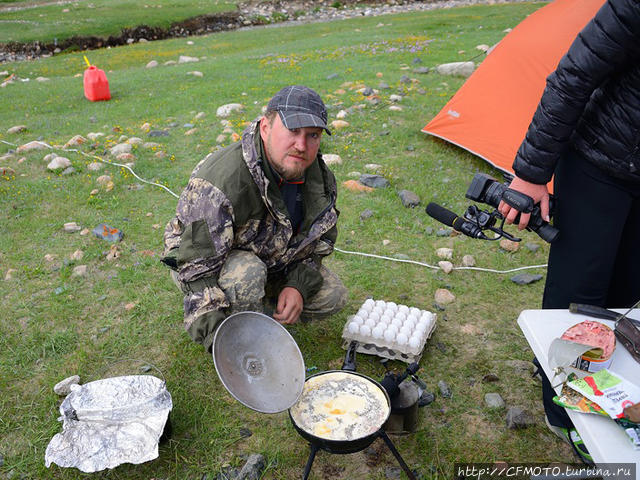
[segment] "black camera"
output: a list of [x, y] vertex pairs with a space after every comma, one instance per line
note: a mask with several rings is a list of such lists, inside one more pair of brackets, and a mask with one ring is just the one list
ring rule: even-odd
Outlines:
[[[436, 203], [429, 203], [426, 208], [426, 213], [437, 220], [472, 238], [491, 240], [496, 240], [503, 237], [513, 241], [521, 241], [504, 230], [505, 218], [498, 212], [497, 207], [502, 199], [520, 212], [531, 214], [527, 229], [535, 232], [544, 240], [550, 243], [554, 241], [559, 233], [557, 229], [542, 219], [539, 205], [534, 205], [533, 199], [526, 195], [508, 188], [513, 177], [508, 178], [507, 183], [503, 184], [488, 175], [478, 173], [474, 177], [466, 193], [466, 198], [492, 206], [495, 209], [491, 212], [479, 209], [476, 205], [469, 206], [463, 216], [459, 216]], [[493, 238], [489, 237], [483, 232], [488, 229], [498, 235]], [[554, 201], [550, 195], [550, 213], [553, 209]], [[515, 223], [519, 223], [520, 213], [515, 219]], [[499, 221], [499, 226], [495, 226]]]
[[[474, 177], [465, 195], [468, 198], [474, 201], [484, 203], [497, 209], [501, 200], [503, 200], [511, 206], [521, 212], [526, 213], [530, 213], [530, 219], [527, 228], [537, 234], [544, 240], [550, 243], [553, 242], [559, 233], [557, 229], [542, 219], [539, 204], [534, 205], [533, 201], [529, 196], [508, 188], [508, 184], [504, 184], [499, 182], [490, 176], [482, 173], [477, 173]], [[550, 211], [553, 211], [553, 197], [550, 197]], [[513, 223], [518, 223], [520, 215], [519, 214]]]

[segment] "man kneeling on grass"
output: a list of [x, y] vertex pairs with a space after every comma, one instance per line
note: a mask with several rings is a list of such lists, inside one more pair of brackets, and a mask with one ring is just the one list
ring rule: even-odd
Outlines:
[[216, 327], [221, 320], [238, 311], [265, 311], [284, 324], [292, 324], [301, 319], [321, 318], [337, 312], [346, 304], [347, 292], [339, 278], [322, 264], [322, 259], [331, 253], [337, 236], [336, 181], [318, 151], [323, 130], [329, 134], [325, 104], [316, 92], [304, 86], [289, 86], [279, 91], [269, 102], [265, 115], [255, 120], [243, 133], [241, 141], [208, 156], [197, 165], [179, 199], [175, 216], [165, 227], [163, 262], [172, 268], [171, 276], [184, 294], [184, 326], [192, 338], [210, 351]]

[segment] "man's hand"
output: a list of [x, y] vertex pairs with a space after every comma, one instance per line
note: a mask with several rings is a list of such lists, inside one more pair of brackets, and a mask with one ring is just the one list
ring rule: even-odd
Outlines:
[[303, 308], [303, 300], [302, 296], [298, 290], [292, 287], [286, 287], [279, 293], [276, 311], [273, 316], [277, 321], [283, 324], [292, 324], [298, 321]]
[[[549, 222], [549, 194], [546, 185], [542, 185], [531, 183], [515, 177], [508, 188], [527, 195], [532, 198], [535, 204], [540, 203], [540, 211], [542, 219]], [[501, 201], [498, 207], [498, 211], [505, 217], [507, 224], [512, 224], [517, 216], [520, 212], [503, 201]], [[530, 217], [530, 213], [521, 213], [518, 228], [522, 230], [527, 227]]]

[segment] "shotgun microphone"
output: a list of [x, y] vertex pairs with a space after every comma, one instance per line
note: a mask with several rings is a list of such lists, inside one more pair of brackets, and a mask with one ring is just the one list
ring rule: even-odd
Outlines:
[[435, 203], [431, 202], [426, 206], [426, 213], [433, 218], [442, 223], [453, 228], [458, 231], [472, 238], [481, 239], [488, 239], [488, 238], [477, 225], [464, 219], [453, 212]]

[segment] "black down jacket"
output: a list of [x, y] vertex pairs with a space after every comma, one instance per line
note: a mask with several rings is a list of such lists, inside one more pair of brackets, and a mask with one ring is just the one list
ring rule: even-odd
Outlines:
[[531, 183], [544, 184], [550, 180], [559, 157], [568, 146], [573, 146], [585, 158], [612, 176], [640, 184], [640, 0], [608, 0], [577, 37], [555, 71], [547, 79], [547, 85], [524, 140], [516, 156], [513, 167], [518, 177]]

